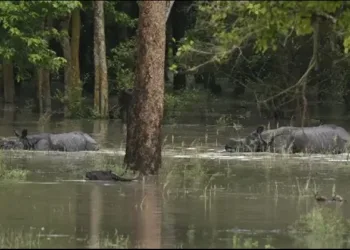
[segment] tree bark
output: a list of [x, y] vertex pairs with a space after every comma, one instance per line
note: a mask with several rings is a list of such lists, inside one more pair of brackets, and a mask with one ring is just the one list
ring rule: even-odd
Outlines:
[[[169, 50], [170, 46], [168, 46], [172, 44], [172, 21], [170, 18], [166, 23], [166, 37], [165, 54], [165, 63], [164, 68], [165, 80], [166, 84], [169, 80], [170, 82], [170, 76], [168, 72], [169, 72]], [[173, 55], [172, 58], [174, 57]], [[173, 82], [172, 83], [173, 85]]]
[[164, 72], [165, 50], [165, 30], [166, 24], [165, 20], [166, 8], [166, 1], [143, 1], [138, 4], [140, 4], [140, 11], [138, 25], [137, 61], [135, 85], [133, 94], [131, 111], [128, 118], [127, 125], [127, 142], [126, 153], [124, 161], [128, 168], [140, 171], [142, 175], [152, 174], [156, 174], [161, 166], [161, 124], [163, 116], [164, 92]]
[[[51, 96], [50, 75], [50, 71], [47, 69], [43, 68], [41, 72], [42, 75], [41, 96], [43, 104], [43, 109], [45, 109], [39, 112], [45, 111], [44, 112], [52, 113], [51, 112]], [[47, 17], [46, 24], [47, 28], [50, 29], [52, 28], [52, 19], [51, 17]]]
[[14, 77], [13, 66], [12, 62], [6, 61], [3, 64], [3, 74], [4, 98], [4, 102], [7, 103], [14, 103], [15, 91]]
[[42, 72], [43, 76], [42, 83], [42, 89], [43, 107], [45, 112], [51, 113], [51, 96], [50, 75], [50, 71], [46, 69], [43, 69]]
[[108, 81], [107, 68], [106, 55], [105, 42], [104, 19], [104, 1], [99, 1], [95, 0], [93, 3], [94, 7], [94, 55], [95, 77], [94, 102], [94, 108], [102, 118], [108, 118]]
[[71, 66], [72, 61], [71, 58], [71, 48], [69, 36], [70, 15], [68, 15], [61, 23], [61, 28], [63, 32], [66, 32], [66, 36], [63, 37], [60, 42], [62, 47], [64, 58], [65, 58], [67, 62], [64, 68], [64, 84], [65, 88], [64, 99], [64, 116], [68, 118], [71, 114], [70, 115], [69, 104], [69, 97], [68, 93], [69, 91], [69, 87], [71, 84], [72, 77]]
[[37, 95], [39, 107], [39, 112], [41, 116], [43, 113], [43, 100], [42, 95], [43, 91], [43, 83], [44, 79], [43, 74], [44, 76], [43, 71], [44, 71], [43, 68], [39, 67], [41, 68], [37, 69]]
[[[81, 105], [82, 85], [81, 87], [80, 74], [79, 56], [80, 46], [80, 36], [81, 26], [80, 9], [76, 8], [72, 13], [71, 42], [71, 76], [72, 80], [69, 87], [69, 102], [75, 105]], [[79, 108], [81, 107], [76, 107]]]

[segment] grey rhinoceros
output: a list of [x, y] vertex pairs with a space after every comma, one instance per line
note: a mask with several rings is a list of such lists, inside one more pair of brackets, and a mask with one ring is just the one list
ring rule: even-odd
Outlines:
[[0, 140], [0, 148], [5, 149], [22, 149], [27, 150], [50, 151], [65, 151], [69, 152], [80, 151], [96, 151], [100, 149], [97, 143], [92, 137], [85, 133], [77, 131], [73, 132], [55, 134], [51, 133], [43, 133], [28, 135], [27, 129], [23, 129], [20, 135], [16, 130], [15, 133], [16, 137], [12, 138], [5, 138]]
[[344, 128], [331, 124], [330, 124], [313, 127], [282, 127], [275, 129], [266, 130], [261, 126], [244, 138], [238, 139], [231, 138], [225, 146], [226, 151], [255, 152], [289, 152], [296, 153], [300, 152], [317, 153], [329, 153], [336, 154], [343, 153], [347, 151], [350, 139], [350, 135]]

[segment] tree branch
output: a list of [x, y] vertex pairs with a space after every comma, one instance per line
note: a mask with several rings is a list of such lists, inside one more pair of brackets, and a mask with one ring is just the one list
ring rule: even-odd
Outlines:
[[288, 92], [297, 87], [302, 85], [304, 80], [305, 80], [313, 68], [314, 68], [316, 61], [314, 57], [311, 58], [310, 63], [306, 71], [298, 81], [298, 82], [284, 90], [277, 94], [273, 96], [262, 101], [260, 102], [267, 102]]

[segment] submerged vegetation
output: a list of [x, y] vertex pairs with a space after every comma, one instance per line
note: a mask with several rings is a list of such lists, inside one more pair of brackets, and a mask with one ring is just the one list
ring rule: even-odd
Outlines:
[[126, 249], [130, 248], [130, 244], [129, 237], [127, 236], [122, 235], [117, 232], [119, 231], [115, 229], [115, 231], [114, 235], [111, 236], [107, 234], [101, 234], [96, 241], [89, 240], [88, 243], [91, 247], [96, 248], [106, 248], [108, 249], [113, 248], [122, 249]]
[[25, 180], [29, 172], [28, 170], [22, 169], [16, 169], [10, 164], [9, 164], [7, 160], [5, 160], [3, 156], [2, 157], [3, 152], [0, 152], [0, 180], [5, 181], [18, 181]]
[[236, 234], [233, 236], [232, 243], [232, 248], [237, 249], [242, 248], [240, 249], [245, 249], [260, 248], [271, 249], [273, 248], [270, 244], [271, 239], [269, 238], [266, 239], [266, 244], [262, 245], [261, 242], [259, 245], [259, 241], [256, 241], [254, 240], [250, 237], [243, 237]]
[[36, 249], [41, 247], [41, 243], [40, 232], [39, 233], [35, 230], [33, 230], [25, 231], [24, 229], [18, 230], [13, 230], [7, 229], [7, 230], [1, 227], [0, 230], [0, 248], [4, 249], [8, 248], [9, 249], [21, 249], [19, 248], [28, 249]]
[[337, 211], [331, 208], [323, 207], [316, 207], [306, 214], [301, 216], [290, 228], [289, 233], [295, 240], [296, 244], [296, 247], [303, 247], [311, 249], [322, 248], [349, 248], [349, 238], [348, 234], [350, 227], [349, 221], [345, 220], [341, 214]]

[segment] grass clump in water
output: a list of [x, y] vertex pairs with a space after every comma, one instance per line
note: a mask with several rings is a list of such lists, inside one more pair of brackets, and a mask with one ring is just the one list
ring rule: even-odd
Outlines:
[[211, 188], [213, 180], [221, 174], [220, 172], [215, 172], [201, 160], [197, 159], [176, 160], [172, 159], [172, 160], [167, 159], [160, 173], [161, 176], [164, 181], [163, 184], [163, 190], [167, 189], [169, 191], [175, 189], [184, 189], [188, 191], [188, 189], [195, 190], [206, 190]]
[[[247, 249], [258, 248], [262, 248], [260, 247], [259, 246], [259, 242], [254, 240], [253, 239], [249, 237], [250, 238], [244, 238], [236, 234], [233, 236], [232, 243], [232, 248], [240, 248]], [[274, 248], [269, 244], [268, 243], [264, 245], [265, 250], [266, 249], [269, 249]]]
[[348, 247], [348, 242], [344, 238], [345, 232], [347, 231], [348, 225], [344, 219], [336, 212], [328, 208], [324, 207], [316, 207], [308, 213], [306, 215], [302, 215], [290, 228], [289, 233], [296, 241], [297, 247], [314, 248], [339, 248]]
[[18, 249], [19, 248], [27, 248], [31, 249], [34, 248], [39, 248], [40, 246], [40, 238], [34, 231], [24, 232], [24, 230], [14, 230], [14, 231], [9, 229], [7, 230], [2, 230], [1, 228], [0, 233], [0, 247], [1, 249], [10, 248]]
[[95, 247], [102, 248], [111, 248], [126, 249], [130, 247], [130, 243], [129, 238], [128, 236], [120, 235], [116, 229], [113, 237], [110, 237], [108, 234], [104, 237], [100, 237], [96, 243], [97, 246]]
[[0, 180], [5, 180], [18, 181], [25, 180], [29, 172], [28, 170], [12, 169], [12, 167], [7, 164], [4, 160], [0, 154]]

